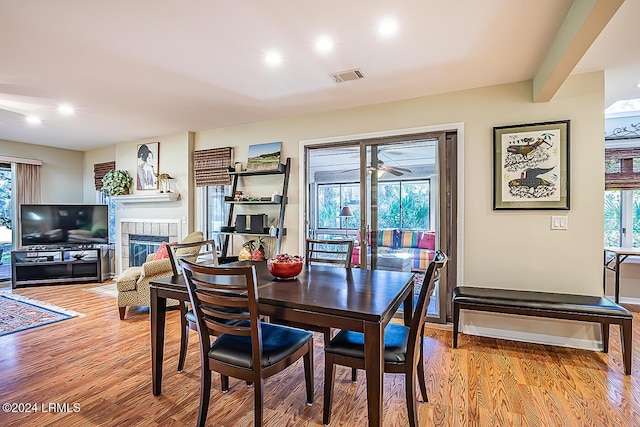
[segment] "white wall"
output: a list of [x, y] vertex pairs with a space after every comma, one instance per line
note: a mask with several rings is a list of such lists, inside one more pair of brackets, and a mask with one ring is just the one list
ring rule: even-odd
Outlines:
[[[464, 123], [464, 237], [464, 273], [460, 284], [520, 289], [575, 292], [597, 295], [601, 292], [601, 259], [603, 228], [603, 134], [604, 130], [603, 73], [591, 73], [570, 78], [551, 103], [531, 103], [531, 82], [516, 83], [377, 105], [289, 118], [237, 127], [199, 132], [196, 137], [196, 149], [233, 146], [235, 160], [246, 161], [248, 144], [283, 140], [283, 156], [293, 158], [293, 172], [290, 184], [286, 224], [291, 236], [298, 236], [297, 221], [299, 213], [298, 186], [298, 142], [304, 140], [458, 122]], [[558, 211], [492, 211], [492, 126], [571, 119], [571, 210], [559, 212], [569, 217], [569, 229], [565, 231], [550, 231], [550, 215]], [[298, 252], [298, 239], [286, 239], [285, 251]]]
[[[289, 200], [285, 222], [289, 237], [285, 237], [283, 251], [300, 254], [298, 220], [301, 211], [299, 198], [298, 151], [299, 141], [461, 122], [464, 128], [462, 139], [464, 168], [461, 172], [464, 186], [462, 213], [463, 241], [458, 256], [463, 265], [458, 285], [478, 286], [598, 295], [602, 292], [602, 258], [604, 167], [604, 73], [598, 72], [569, 77], [550, 103], [532, 103], [532, 82], [522, 82], [355, 108], [299, 116], [229, 128], [202, 131], [195, 134], [195, 150], [229, 146], [234, 147], [234, 159], [246, 163], [248, 145], [276, 141], [283, 141], [283, 157], [292, 157], [292, 174], [289, 186]], [[498, 126], [560, 120], [571, 119], [570, 139], [570, 179], [571, 211], [492, 211], [492, 127]], [[595, 348], [600, 328], [587, 324], [562, 321], [547, 322], [517, 317], [506, 321], [500, 316], [470, 314], [463, 317], [466, 331], [515, 338], [524, 330], [541, 341]], [[161, 141], [160, 170], [177, 176], [181, 194], [189, 181], [191, 151], [185, 134], [116, 145], [116, 167], [136, 171], [136, 143]], [[166, 210], [154, 210], [154, 216], [165, 218], [187, 216], [194, 197], [189, 197], [179, 206]], [[550, 231], [551, 214], [568, 215], [568, 231]], [[130, 209], [126, 215], [148, 214], [148, 207]], [[254, 182], [257, 194], [263, 182]], [[264, 188], [268, 196], [272, 191], [268, 186]]]
[[96, 149], [85, 152], [84, 167], [83, 198], [85, 203], [96, 203], [96, 194], [94, 176], [94, 164], [115, 161], [115, 146], [111, 146], [103, 148]]
[[43, 163], [41, 167], [41, 203], [83, 203], [83, 180], [84, 152], [10, 141], [0, 140], [0, 155], [19, 157], [41, 160]]
[[[302, 249], [298, 247], [298, 217], [301, 211], [298, 196], [298, 141], [364, 133], [462, 122], [464, 126], [463, 145], [464, 170], [463, 217], [463, 244], [459, 256], [463, 263], [460, 285], [600, 295], [602, 291], [602, 262], [604, 159], [604, 86], [603, 73], [597, 72], [570, 77], [550, 103], [532, 103], [532, 82], [522, 82], [362, 107], [294, 117], [236, 127], [199, 132], [196, 136], [196, 149], [233, 146], [235, 160], [246, 162], [248, 145], [274, 141], [283, 141], [283, 157], [292, 157], [293, 165], [286, 219], [289, 238], [285, 238], [284, 251], [298, 254]], [[571, 119], [570, 140], [570, 181], [571, 211], [492, 211], [492, 127], [497, 126], [559, 120]], [[564, 336], [578, 336], [571, 345], [590, 347], [598, 337], [598, 328], [560, 321], [552, 333]], [[543, 335], [549, 324], [520, 318], [488, 325], [489, 330], [496, 332], [496, 326], [516, 330], [526, 329]], [[568, 231], [550, 231], [550, 214], [568, 215]], [[482, 326], [495, 315], [484, 319], [482, 314], [463, 317], [463, 322]], [[497, 335], [514, 336], [510, 331], [497, 331]], [[542, 341], [555, 341], [541, 336]]]

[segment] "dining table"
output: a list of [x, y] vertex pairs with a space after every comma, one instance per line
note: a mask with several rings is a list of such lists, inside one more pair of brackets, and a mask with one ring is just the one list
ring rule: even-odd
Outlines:
[[[414, 273], [354, 268], [348, 269], [319, 264], [305, 265], [296, 278], [281, 281], [270, 274], [265, 262], [240, 261], [224, 265], [225, 267], [254, 265], [258, 282], [258, 304], [261, 315], [297, 322], [360, 332], [364, 333], [368, 412], [368, 426], [381, 426], [383, 421], [384, 329], [403, 304], [403, 318], [406, 325], [410, 323], [413, 313], [414, 285]], [[161, 395], [166, 306], [167, 297], [183, 302], [189, 299], [184, 277], [180, 274], [150, 281], [151, 362], [153, 395]]]

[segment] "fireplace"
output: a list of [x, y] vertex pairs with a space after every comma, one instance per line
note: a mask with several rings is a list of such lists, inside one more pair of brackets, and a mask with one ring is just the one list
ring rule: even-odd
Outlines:
[[169, 237], [167, 236], [141, 235], [135, 234], [129, 234], [129, 266], [141, 266], [146, 260], [148, 255], [157, 252], [162, 242], [169, 242]]
[[121, 245], [119, 245], [120, 251], [120, 271], [125, 270], [128, 266], [140, 265], [146, 261], [146, 254], [155, 252], [163, 241], [175, 242], [181, 240], [180, 228], [180, 224], [178, 220], [154, 220], [124, 219], [120, 222]]

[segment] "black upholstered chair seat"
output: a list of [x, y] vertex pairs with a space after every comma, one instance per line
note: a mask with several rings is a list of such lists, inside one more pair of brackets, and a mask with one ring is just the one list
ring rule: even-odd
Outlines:
[[[270, 366], [284, 359], [304, 345], [312, 338], [313, 334], [310, 332], [273, 324], [261, 323], [263, 352], [261, 364], [263, 368]], [[251, 341], [249, 336], [222, 334], [214, 341], [208, 354], [209, 358], [233, 365], [253, 369], [253, 363]], [[248, 326], [249, 322], [240, 322], [240, 325]]]
[[[406, 357], [409, 332], [409, 327], [394, 323], [389, 323], [384, 330], [384, 359], [385, 363], [404, 363]], [[364, 359], [364, 333], [342, 330], [325, 346], [325, 353], [328, 353], [355, 358]]]

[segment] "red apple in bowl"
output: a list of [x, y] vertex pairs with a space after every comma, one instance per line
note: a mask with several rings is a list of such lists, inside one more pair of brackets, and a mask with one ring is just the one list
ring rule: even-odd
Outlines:
[[299, 274], [302, 269], [304, 260], [302, 256], [283, 254], [279, 254], [272, 258], [267, 260], [267, 266], [270, 273], [278, 279], [293, 279]]

